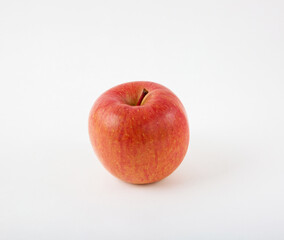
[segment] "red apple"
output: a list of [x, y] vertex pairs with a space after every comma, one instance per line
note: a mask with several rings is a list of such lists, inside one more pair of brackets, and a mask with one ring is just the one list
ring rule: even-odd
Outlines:
[[118, 178], [129, 183], [140, 184], [145, 184], [158, 181], [170, 175], [179, 165], [182, 161], [187, 151], [189, 140], [189, 128], [185, 110], [181, 102], [172, 91], [165, 87], [156, 83], [144, 81], [139, 81], [122, 84], [112, 88], [104, 93], [97, 99], [92, 108], [89, 117], [89, 134], [91, 142], [95, 152], [102, 163], [108, 171]]

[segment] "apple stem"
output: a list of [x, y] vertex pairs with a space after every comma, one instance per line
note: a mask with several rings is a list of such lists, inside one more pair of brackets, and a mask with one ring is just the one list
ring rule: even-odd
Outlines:
[[139, 106], [140, 106], [144, 98], [148, 93], [148, 92], [149, 91], [144, 88], [140, 97], [136, 105]]

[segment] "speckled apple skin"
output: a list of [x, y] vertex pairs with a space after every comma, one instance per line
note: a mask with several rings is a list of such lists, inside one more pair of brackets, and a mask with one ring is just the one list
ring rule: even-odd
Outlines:
[[[161, 85], [156, 83], [144, 81], [138, 81], [122, 84], [112, 88], [101, 95], [94, 104], [90, 112], [89, 119], [89, 134], [92, 146], [100, 161], [111, 174], [124, 181], [135, 184], [144, 184], [156, 182], [170, 175], [181, 163], [187, 151], [189, 143], [189, 126], [185, 110], [181, 102], [172, 91]], [[144, 88], [150, 92], [143, 99], [141, 106], [135, 106]]]

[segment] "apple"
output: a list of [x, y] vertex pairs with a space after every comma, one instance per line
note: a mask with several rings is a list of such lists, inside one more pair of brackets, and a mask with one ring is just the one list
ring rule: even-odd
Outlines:
[[157, 83], [145, 81], [137, 81], [122, 84], [112, 88], [101, 95], [95, 102], [90, 112], [89, 119], [89, 135], [92, 146], [99, 159], [106, 169], [112, 174], [123, 181], [135, 184], [146, 184], [156, 182], [170, 175], [180, 164], [184, 158], [188, 148], [189, 142], [189, 126], [185, 110], [181, 102], [174, 93], [167, 88]]

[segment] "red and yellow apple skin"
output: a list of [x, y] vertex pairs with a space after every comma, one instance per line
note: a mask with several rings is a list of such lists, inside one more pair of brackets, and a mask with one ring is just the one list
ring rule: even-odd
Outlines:
[[[97, 99], [92, 108], [89, 117], [89, 136], [94, 150], [101, 162], [110, 173], [123, 181], [135, 184], [146, 184], [158, 181], [170, 175], [181, 163], [187, 151], [189, 143], [189, 127], [185, 110], [181, 102], [174, 93], [165, 87], [156, 83], [144, 81], [138, 81], [122, 84], [112, 88], [104, 93]], [[148, 92], [144, 97], [140, 105], [136, 106], [143, 92], [145, 88]]]

